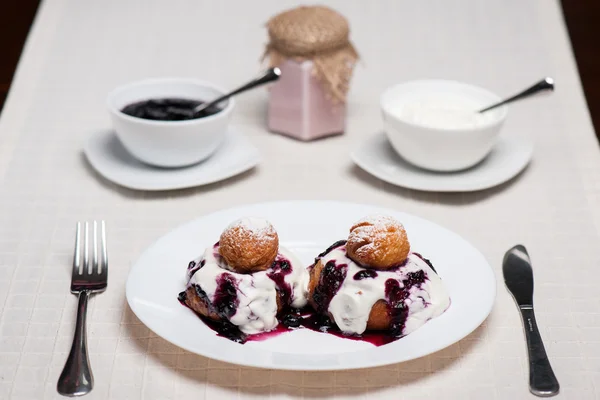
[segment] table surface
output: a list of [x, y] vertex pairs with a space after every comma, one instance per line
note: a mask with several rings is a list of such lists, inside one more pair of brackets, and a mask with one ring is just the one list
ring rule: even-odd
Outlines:
[[[252, 172], [206, 187], [162, 193], [144, 193], [123, 189], [100, 178], [86, 163], [80, 148], [90, 132], [110, 126], [104, 98], [113, 87], [140, 78], [165, 75], [197, 77], [232, 88], [256, 72], [266, 38], [264, 23], [274, 13], [294, 5], [293, 1], [218, 2], [183, 0], [172, 2], [157, 0], [100, 1], [50, 0], [43, 2], [30, 34], [0, 124], [0, 398], [23, 399], [59, 398], [54, 388], [71, 343], [77, 299], [68, 292], [75, 221], [105, 218], [107, 222], [111, 264], [108, 290], [90, 301], [89, 351], [97, 384], [89, 399], [352, 398], [531, 399], [527, 386], [527, 362], [520, 317], [500, 278], [502, 253], [517, 242], [527, 245], [535, 265], [537, 317], [549, 356], [561, 384], [561, 399], [600, 399], [600, 298], [597, 294], [600, 216], [600, 156], [558, 3], [547, 0], [398, 2], [326, 1], [350, 19], [353, 40], [364, 60], [355, 71], [348, 106], [348, 126], [345, 136], [304, 144], [265, 131], [266, 91], [257, 90], [239, 97], [233, 122], [260, 150], [265, 160]], [[124, 288], [130, 266], [145, 247], [177, 225], [216, 209], [248, 203], [288, 199], [350, 200], [395, 208], [431, 219], [463, 235], [485, 254], [498, 276], [498, 300], [488, 320], [467, 338], [429, 357], [381, 368], [341, 372], [285, 372], [241, 368], [188, 353], [157, 337], [134, 316], [126, 304]], [[504, 130], [507, 135], [528, 135], [536, 141], [534, 158], [528, 169], [510, 183], [482, 192], [466, 194], [423, 193], [390, 186], [353, 167], [348, 151], [382, 127], [377, 97], [389, 84], [424, 77], [441, 77], [471, 82], [507, 95], [546, 75], [553, 76], [558, 84], [554, 95], [513, 105]]]

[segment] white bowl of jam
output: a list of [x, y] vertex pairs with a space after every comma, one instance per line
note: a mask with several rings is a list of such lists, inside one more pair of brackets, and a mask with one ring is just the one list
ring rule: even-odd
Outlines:
[[404, 159], [412, 164], [424, 169], [443, 172], [457, 171], [472, 167], [480, 162], [490, 153], [498, 138], [507, 114], [507, 106], [502, 106], [484, 113], [477, 111], [501, 100], [499, 96], [485, 89], [465, 83], [447, 80], [419, 80], [400, 84], [388, 88], [381, 96], [381, 104], [385, 131], [394, 150]]
[[196, 106], [224, 94], [224, 90], [212, 84], [198, 80], [182, 78], [156, 78], [134, 82], [117, 88], [108, 95], [107, 104], [116, 134], [123, 145], [133, 156], [143, 162], [154, 166], [171, 168], [188, 166], [205, 160], [215, 152], [224, 139], [235, 103], [232, 98], [197, 115], [192, 111]]

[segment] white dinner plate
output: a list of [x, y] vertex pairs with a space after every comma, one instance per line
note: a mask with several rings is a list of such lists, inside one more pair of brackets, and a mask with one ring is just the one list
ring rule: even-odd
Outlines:
[[482, 162], [471, 168], [456, 172], [437, 172], [425, 170], [412, 165], [398, 155], [393, 149], [384, 132], [369, 136], [351, 155], [352, 160], [361, 168], [370, 174], [388, 183], [406, 188], [424, 191], [449, 192], [467, 192], [487, 189], [505, 183], [517, 175], [526, 167], [530, 160], [533, 152], [533, 144], [530, 139], [523, 137], [501, 137], [490, 153]]
[[[427, 355], [459, 341], [480, 325], [491, 311], [495, 297], [496, 285], [493, 271], [482, 254], [460, 236], [427, 220], [394, 210], [350, 203], [311, 201], [292, 201], [256, 204], [221, 211], [204, 216], [177, 228], [161, 238], [143, 253], [131, 269], [126, 286], [126, 294], [130, 307], [140, 320], [161, 337], [186, 350], [218, 360], [247, 366], [288, 370], [339, 370], [378, 366], [400, 362]], [[212, 246], [218, 239], [222, 230], [232, 221], [243, 216], [259, 216], [269, 219], [278, 231], [281, 245], [296, 253], [305, 265], [311, 264], [315, 256], [337, 240], [346, 238], [351, 224], [362, 217], [374, 213], [383, 213], [396, 217], [404, 224], [413, 250], [422, 254], [431, 260], [447, 288], [451, 298], [451, 305], [445, 313], [429, 322], [414, 332], [392, 343], [377, 347], [369, 343], [346, 339], [305, 329], [294, 330], [265, 340], [239, 344], [219, 336], [209, 328], [189, 309], [178, 303], [177, 294], [185, 289], [187, 263], [203, 253], [205, 246]]]
[[141, 162], [132, 156], [123, 146], [115, 134], [113, 130], [108, 129], [95, 132], [88, 138], [84, 148], [84, 152], [91, 166], [103, 177], [121, 186], [136, 190], [154, 191], [173, 190], [204, 185], [216, 182], [232, 177], [252, 168], [260, 162], [260, 155], [258, 149], [252, 145], [247, 138], [233, 130], [228, 131], [224, 141], [212, 156], [197, 164], [182, 168], [162, 168], [151, 166]]

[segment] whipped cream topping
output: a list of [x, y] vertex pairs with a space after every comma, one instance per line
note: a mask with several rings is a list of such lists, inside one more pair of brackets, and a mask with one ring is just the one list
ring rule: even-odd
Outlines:
[[[218, 252], [218, 246], [207, 248], [203, 256], [193, 261], [188, 270], [188, 286], [197, 285], [203, 290], [211, 304], [215, 302], [218, 289], [224, 274], [233, 277], [236, 298], [236, 302], [231, 306], [236, 308], [232, 315], [228, 317], [229, 321], [240, 329], [244, 334], [255, 334], [272, 330], [278, 325], [277, 316], [277, 290], [286, 291], [289, 287], [288, 299], [290, 307], [301, 308], [307, 304], [307, 297], [309, 276], [307, 271], [299, 260], [289, 251], [281, 247], [273, 267], [264, 271], [248, 274], [239, 274], [230, 269]], [[277, 264], [285, 261], [289, 262], [289, 270], [283, 271], [274, 268]]]
[[414, 331], [423, 325], [429, 320], [442, 314], [450, 306], [450, 298], [440, 278], [424, 260], [415, 253], [410, 253], [405, 264], [399, 268], [387, 271], [362, 268], [346, 256], [346, 247], [343, 245], [322, 256], [321, 262], [325, 265], [332, 260], [338, 266], [343, 264], [347, 265], [346, 275], [340, 287], [329, 303], [328, 310], [341, 331], [348, 334], [362, 334], [366, 329], [369, 315], [374, 304], [380, 300], [388, 301], [386, 290], [387, 280], [394, 280], [398, 282], [400, 289], [416, 273], [424, 272], [424, 280], [420, 283], [414, 284], [408, 288], [408, 294], [404, 301], [404, 307], [409, 309], [400, 334], [406, 335]]

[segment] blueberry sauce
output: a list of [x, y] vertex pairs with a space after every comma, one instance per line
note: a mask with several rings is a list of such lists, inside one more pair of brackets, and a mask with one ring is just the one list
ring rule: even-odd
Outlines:
[[281, 325], [282, 325], [289, 329], [298, 328], [302, 326], [303, 324], [303, 320], [299, 313], [295, 312], [291, 312], [281, 316], [279, 321]]
[[212, 304], [218, 315], [224, 318], [231, 318], [235, 313], [240, 300], [237, 297], [237, 284], [234, 276], [228, 273], [222, 273], [217, 279], [217, 286]]
[[208, 327], [214, 331], [220, 336], [230, 340], [241, 344], [245, 343], [248, 339], [248, 335], [247, 335], [240, 331], [238, 327], [227, 320], [215, 321], [198, 314], [197, 314], [200, 318]]
[[361, 280], [369, 278], [374, 278], [378, 276], [376, 271], [368, 269], [366, 269], [356, 273], [353, 278], [355, 280]]
[[[209, 301], [205, 292], [197, 285], [193, 285], [198, 296], [209, 304], [210, 310], [221, 317], [222, 321], [215, 321], [197, 314], [205, 324], [220, 336], [241, 344], [251, 341], [261, 341], [297, 329], [306, 329], [329, 334], [346, 339], [367, 342], [377, 346], [385, 345], [401, 338], [408, 315], [408, 308], [405, 303], [413, 286], [419, 286], [427, 280], [427, 274], [421, 270], [409, 273], [401, 283], [396, 279], [388, 279], [385, 283], [385, 295], [392, 326], [389, 331], [380, 331], [366, 332], [361, 335], [349, 335], [341, 332], [328, 315], [329, 304], [345, 280], [348, 267], [345, 263], [337, 265], [334, 259], [326, 263], [321, 273], [320, 280], [312, 295], [317, 311], [307, 307], [300, 309], [289, 309], [292, 298], [292, 289], [284, 278], [292, 271], [288, 259], [278, 256], [267, 275], [276, 285], [282, 304], [286, 305], [286, 311], [277, 316], [279, 323], [273, 331], [252, 335], [243, 334], [238, 327], [229, 322], [230, 317], [234, 315], [239, 302], [237, 295], [237, 285], [234, 276], [226, 272], [219, 276], [213, 302]], [[354, 274], [353, 279], [360, 280], [377, 277], [377, 271], [367, 269]], [[315, 263], [332, 250], [345, 245], [346, 241], [342, 240], [335, 243], [317, 257]], [[202, 268], [205, 263], [203, 259], [200, 263], [190, 262], [188, 271]], [[185, 291], [179, 294], [178, 299], [185, 306], [187, 295]], [[431, 267], [435, 271], [430, 261], [418, 254], [414, 253]], [[215, 250], [220, 246], [218, 242], [214, 246]]]
[[406, 288], [410, 288], [414, 286], [420, 286], [427, 278], [425, 273], [422, 269], [417, 271], [408, 273], [406, 278], [403, 282], [403, 283]]
[[346, 244], [347, 241], [345, 240], [341, 240], [337, 241], [330, 246], [324, 251], [318, 255], [315, 259], [315, 263], [316, 263], [323, 257], [329, 253], [333, 250]]
[[379, 346], [387, 344], [399, 339], [402, 336], [393, 335], [386, 331], [374, 331], [366, 332], [360, 335], [347, 334], [339, 330], [339, 328], [326, 316], [313, 313], [302, 320], [302, 325], [303, 327], [314, 331], [326, 333], [340, 338], [371, 343], [376, 346]]
[[437, 274], [437, 272], [429, 259], [424, 258], [420, 253], [414, 252], [412, 253], [422, 260]]
[[203, 259], [198, 263], [194, 261], [190, 261], [187, 268], [188, 278], [190, 278], [199, 270], [205, 265], [206, 261], [207, 260]]
[[148, 120], [169, 121], [178, 121], [196, 119], [211, 116], [223, 110], [215, 106], [211, 106], [197, 113], [194, 112], [194, 108], [204, 103], [202, 101], [178, 98], [162, 98], [160, 99], [153, 99], [140, 101], [126, 105], [121, 111], [125, 114], [134, 117]]
[[328, 316], [315, 313], [313, 309], [304, 308], [306, 309], [292, 310], [280, 320], [281, 324], [278, 326], [284, 326], [290, 330], [298, 329], [300, 327], [318, 332], [330, 334], [342, 338], [357, 341], [361, 341], [370, 343], [376, 346], [384, 345], [393, 342], [401, 337], [392, 335], [389, 332], [379, 331], [366, 332], [361, 335], [349, 335], [342, 332], [338, 328]]
[[388, 279], [385, 283], [385, 291], [388, 308], [388, 314], [391, 320], [390, 329], [391, 336], [401, 336], [408, 313], [408, 309], [404, 303], [409, 293], [409, 287], [401, 287], [398, 281], [394, 279]]
[[323, 314], [327, 312], [330, 303], [332, 299], [338, 291], [346, 277], [348, 267], [347, 264], [341, 264], [337, 265], [335, 261], [331, 260], [325, 264], [321, 273], [319, 281], [313, 293], [313, 300], [317, 307], [317, 312]]
[[246, 341], [261, 341], [275, 337], [279, 335], [290, 331], [290, 329], [284, 325], [278, 324], [272, 331], [257, 333], [259, 334], [246, 335]]
[[273, 263], [270, 270], [266, 275], [275, 283], [277, 292], [281, 300], [281, 304], [285, 305], [289, 305], [292, 301], [292, 289], [290, 285], [285, 281], [285, 276], [291, 272], [291, 266], [290, 261], [282, 257], [278, 256], [276, 260]]
[[[274, 337], [298, 329], [304, 328], [318, 332], [330, 334], [342, 338], [357, 341], [361, 341], [370, 343], [376, 346], [381, 346], [392, 342], [402, 337], [392, 335], [388, 332], [367, 332], [360, 335], [348, 335], [341, 332], [333, 322], [327, 317], [316, 313], [311, 308], [305, 308], [301, 309], [294, 309], [279, 317], [279, 324], [274, 330], [252, 335], [248, 335], [241, 332], [239, 328], [227, 320], [215, 321], [196, 313], [196, 314], [203, 322], [219, 336], [238, 343], [243, 344], [249, 341], [260, 341]], [[181, 292], [178, 298], [182, 305], [187, 306], [185, 303], [186, 296], [186, 292]]]

